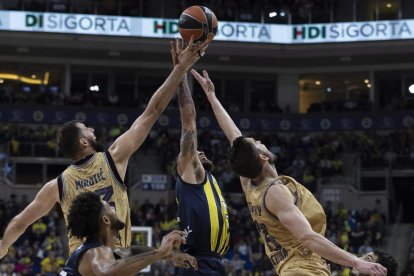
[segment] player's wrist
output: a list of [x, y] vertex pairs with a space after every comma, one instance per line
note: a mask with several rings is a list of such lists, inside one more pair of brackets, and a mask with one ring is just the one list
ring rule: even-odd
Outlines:
[[188, 68], [192, 66], [185, 66], [184, 64], [180, 63], [179, 63], [174, 67], [174, 71], [175, 70], [179, 72], [184, 75], [184, 74], [190, 69]]
[[172, 255], [171, 254], [168, 250], [163, 250], [159, 248], [154, 250], [155, 252], [155, 256], [157, 256], [157, 257], [162, 259], [167, 258], [168, 258]]

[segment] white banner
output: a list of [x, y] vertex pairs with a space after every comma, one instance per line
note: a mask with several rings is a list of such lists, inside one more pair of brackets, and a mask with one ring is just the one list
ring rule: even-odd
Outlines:
[[[397, 20], [393, 21], [379, 21], [325, 24], [284, 25], [219, 21], [218, 33], [214, 40], [223, 41], [229, 41], [286, 44], [319, 43], [346, 42], [389, 40], [414, 39], [414, 20]], [[97, 35], [168, 38], [179, 37], [177, 20], [162, 19], [97, 15], [50, 13], [40, 13], [13, 11], [0, 11], [0, 30], [15, 31], [29, 31], [57, 33]]]

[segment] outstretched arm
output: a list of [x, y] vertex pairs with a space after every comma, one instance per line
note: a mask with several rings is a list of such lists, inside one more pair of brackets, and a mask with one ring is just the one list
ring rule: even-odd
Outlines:
[[288, 189], [288, 188], [283, 185], [272, 185], [268, 190], [264, 199], [265, 205], [270, 212], [277, 217], [284, 226], [301, 242], [303, 246], [314, 252], [324, 258], [341, 265], [356, 268], [359, 272], [370, 275], [386, 275], [386, 269], [382, 266], [380, 264], [367, 262], [341, 249], [332, 243], [327, 239], [312, 229], [308, 221], [300, 210], [295, 206], [293, 196]]
[[59, 201], [59, 196], [57, 180], [53, 179], [42, 187], [42, 188], [38, 193], [35, 199], [19, 214], [13, 218], [5, 230], [3, 238], [0, 242], [0, 258], [3, 258], [7, 253], [9, 248], [25, 231], [30, 225], [40, 218], [48, 214], [55, 204], [55, 203]]
[[207, 71], [203, 70], [203, 76], [200, 75], [196, 70], [192, 69], [191, 72], [203, 89], [208, 99], [213, 110], [215, 116], [222, 130], [225, 134], [231, 145], [236, 137], [242, 136], [241, 131], [237, 127], [234, 122], [229, 115], [220, 102], [217, 98], [215, 92], [215, 88], [213, 83], [210, 79], [208, 75]]
[[207, 46], [208, 40], [197, 46], [193, 46], [192, 39], [185, 49], [181, 40], [176, 40], [175, 44], [176, 46], [178, 57], [178, 62], [166, 80], [153, 95], [150, 100], [147, 107], [141, 115], [137, 118], [128, 131], [127, 131], [116, 140], [111, 146], [109, 150], [114, 161], [121, 178], [124, 178], [129, 157], [141, 146], [153, 125], [168, 105], [184, 75], [200, 57], [198, 51], [204, 52]]
[[[168, 259], [174, 266], [187, 268], [191, 267], [195, 269], [197, 269], [197, 263], [196, 258], [186, 253], [178, 252], [172, 252]], [[121, 258], [126, 258], [144, 253], [147, 253], [154, 250], [154, 248], [146, 246], [134, 245], [133, 245], [129, 247], [119, 247], [114, 250], [114, 253], [118, 255]]]
[[184, 232], [175, 230], [163, 237], [163, 239], [160, 248], [151, 250], [145, 253], [117, 260], [114, 259], [113, 252], [109, 247], [99, 247], [87, 251], [79, 264], [79, 272], [83, 273], [89, 265], [95, 275], [133, 275], [157, 260], [170, 256], [174, 247], [179, 246], [182, 242], [185, 243]]
[[[236, 138], [242, 136], [241, 132], [235, 124], [216, 96], [215, 92], [215, 88], [213, 83], [210, 79], [208, 75], [207, 71], [203, 70], [203, 76], [200, 75], [196, 70], [192, 69], [191, 72], [196, 80], [197, 80], [203, 89], [208, 99], [213, 110], [215, 116], [222, 130], [225, 134], [231, 145]], [[240, 182], [244, 191], [249, 180], [244, 177], [240, 177]]]
[[196, 117], [196, 112], [192, 96], [188, 86], [187, 76], [185, 76], [179, 87], [178, 96], [182, 128], [180, 146], [180, 150], [177, 161], [177, 174], [186, 182], [196, 184], [201, 182], [205, 176], [205, 172], [197, 155], [197, 140]]

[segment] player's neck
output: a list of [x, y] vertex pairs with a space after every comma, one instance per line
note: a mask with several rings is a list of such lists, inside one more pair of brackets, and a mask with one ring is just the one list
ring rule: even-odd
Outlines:
[[104, 245], [109, 247], [113, 249], [115, 249], [117, 241], [115, 237], [116, 233], [115, 235], [112, 230], [109, 227], [100, 232], [99, 237], [99, 241]]
[[86, 148], [81, 152], [83, 153], [81, 153], [74, 158], [76, 163], [78, 161], [79, 161], [92, 154], [96, 153], [96, 152], [93, 148], [89, 147], [87, 148]]
[[262, 170], [261, 177], [266, 178], [274, 178], [278, 177], [278, 174], [274, 165], [268, 163], [264, 165]]

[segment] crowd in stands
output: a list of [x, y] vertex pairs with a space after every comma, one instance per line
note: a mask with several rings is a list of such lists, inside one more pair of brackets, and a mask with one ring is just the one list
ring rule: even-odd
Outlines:
[[[57, 210], [53, 210], [49, 215], [36, 221], [33, 225], [29, 227], [26, 231], [12, 247], [11, 246], [8, 253], [0, 262], [0, 275], [14, 276], [37, 275], [53, 276], [59, 274], [64, 264], [67, 253], [67, 247], [64, 243], [66, 242], [59, 233], [61, 233], [62, 223], [61, 217]], [[10, 220], [28, 205], [28, 201], [26, 196], [22, 196], [20, 200], [17, 200], [17, 196], [12, 194], [7, 201], [0, 199], [0, 233], [3, 233], [5, 228]]]
[[[412, 129], [381, 132], [364, 132], [308, 134], [291, 134], [251, 133], [252, 136], [261, 141], [278, 157], [277, 164], [278, 171], [293, 177], [306, 185], [311, 190], [315, 192], [318, 180], [322, 182], [332, 176], [342, 174], [344, 165], [342, 156], [344, 152], [360, 154], [363, 165], [376, 164], [372, 163], [375, 162], [384, 168], [390, 164], [405, 166], [410, 166], [414, 160], [414, 133]], [[58, 152], [55, 140], [56, 131], [59, 126], [2, 124], [0, 128], [0, 143], [9, 147], [8, 151], [11, 156], [55, 156]], [[237, 179], [230, 169], [227, 160], [227, 155], [229, 148], [229, 143], [221, 132], [210, 130], [199, 130], [198, 149], [204, 151], [208, 157], [215, 165], [214, 173], [221, 181], [225, 187], [237, 187]], [[148, 138], [141, 149], [144, 153], [148, 149], [154, 149], [158, 156], [161, 171], [167, 172], [170, 176], [174, 175], [174, 161], [178, 155], [180, 135], [179, 130], [161, 130], [153, 129]], [[125, 127], [96, 127], [95, 132], [100, 141], [109, 146], [119, 135], [125, 131]], [[39, 142], [35, 147], [36, 151], [32, 149], [33, 142]]]
[[[63, 222], [57, 211], [52, 211], [49, 215], [33, 224], [10, 250], [7, 256], [0, 261], [0, 275], [58, 275], [67, 255], [67, 250], [65, 235], [56, 235]], [[326, 237], [332, 242], [347, 251], [357, 255], [362, 255], [371, 251], [375, 247], [381, 247], [386, 229], [386, 220], [385, 215], [379, 208], [358, 210], [347, 210], [340, 203], [334, 209], [331, 203], [327, 202], [325, 209], [327, 217], [327, 224]], [[230, 247], [225, 257], [226, 275], [272, 275], [272, 266], [265, 254], [263, 244], [251, 219], [249, 211], [244, 202], [236, 203], [227, 198], [230, 226]], [[141, 203], [137, 201], [131, 202], [131, 221], [133, 226], [153, 226], [153, 245], [158, 247], [164, 234], [178, 228], [175, 202], [168, 203], [161, 199], [155, 206], [148, 199]], [[2, 233], [8, 221], [28, 204], [26, 196], [22, 198], [19, 202], [14, 194], [7, 202], [0, 200], [1, 228]], [[176, 275], [176, 268], [167, 260], [162, 260], [152, 265], [152, 275]], [[146, 245], [147, 235], [141, 231], [132, 235], [133, 244]], [[332, 275], [345, 275], [349, 269], [331, 264]], [[407, 268], [413, 265], [414, 251], [411, 246]], [[413, 274], [404, 274], [405, 276]]]

